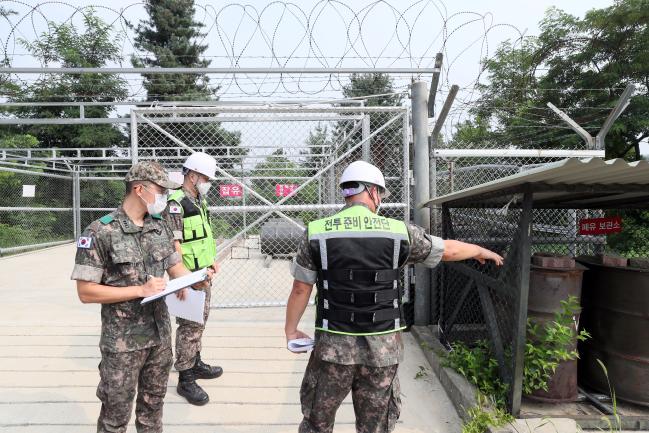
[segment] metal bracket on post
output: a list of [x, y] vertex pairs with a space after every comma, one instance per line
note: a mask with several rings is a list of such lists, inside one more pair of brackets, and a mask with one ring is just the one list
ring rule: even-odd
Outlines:
[[605, 122], [596, 137], [594, 137], [573, 120], [564, 112], [549, 101], [546, 105], [551, 109], [574, 130], [583, 138], [586, 143], [588, 149], [605, 150], [605, 138], [613, 123], [629, 105], [629, 100], [635, 90], [634, 84], [629, 84], [625, 89], [618, 102], [607, 118]]
[[435, 66], [436, 71], [433, 73], [428, 101], [428, 117], [432, 119], [435, 115], [435, 102], [437, 90], [439, 83], [440, 76], [443, 57], [443, 53], [437, 53], [435, 61]]
[[605, 138], [613, 123], [623, 113], [630, 103], [630, 98], [635, 90], [635, 86], [633, 84], [629, 84], [623, 92], [618, 102], [605, 121], [601, 129], [595, 138], [595, 143], [596, 149], [605, 150]]
[[595, 145], [594, 138], [584, 129], [576, 122], [572, 119], [564, 112], [549, 101], [546, 105], [551, 109], [563, 120], [579, 135], [583, 138], [586, 143], [588, 149], [594, 149]]

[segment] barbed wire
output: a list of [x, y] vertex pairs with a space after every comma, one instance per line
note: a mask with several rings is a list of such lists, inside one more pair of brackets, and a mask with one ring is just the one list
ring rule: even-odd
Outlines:
[[[524, 44], [524, 33], [512, 24], [498, 22], [491, 12], [450, 11], [443, 0], [413, 0], [409, 2], [394, 0], [313, 0], [297, 2], [270, 0], [259, 5], [221, 1], [211, 2], [196, 0], [194, 19], [201, 24], [203, 33], [197, 43], [209, 46], [201, 58], [209, 61], [211, 67], [324, 68], [432, 68], [438, 51], [444, 55], [436, 104], [440, 107], [453, 84], [460, 84], [460, 90], [442, 131], [445, 137], [452, 137], [458, 126], [471, 117], [469, 113], [477, 104], [521, 121], [522, 134], [514, 137], [529, 141], [538, 139], [540, 127], [549, 131], [569, 128], [547, 107], [531, 107], [522, 114], [518, 113], [521, 102], [509, 101], [508, 105], [496, 104], [491, 107], [480, 90], [480, 84], [485, 81], [485, 61], [492, 57], [497, 47], [506, 40], [514, 50]], [[0, 38], [2, 56], [8, 66], [58, 67], [56, 63], [43, 63], [26, 49], [25, 41], [31, 42], [50, 35], [55, 25], [70, 24], [83, 29], [83, 19], [92, 12], [111, 26], [111, 39], [120, 42], [119, 60], [105, 66], [130, 67], [133, 60], [143, 60], [147, 55], [136, 48], [134, 26], [148, 18], [143, 2], [115, 0], [108, 4], [50, 0], [36, 3], [20, 0], [0, 0], [0, 8], [17, 13], [1, 17]], [[349, 82], [348, 74], [272, 74], [254, 75], [238, 73], [234, 74], [207, 74], [207, 89], [224, 101], [275, 98], [286, 100], [302, 100], [306, 98], [339, 98]], [[119, 75], [127, 91], [123, 99], [137, 101], [179, 97], [183, 94], [148, 95], [141, 76]], [[47, 94], [48, 101], [104, 100], [100, 88], [93, 87], [95, 80], [86, 76], [84, 90], [75, 94]], [[611, 107], [582, 106], [582, 125], [588, 130], [597, 130]], [[390, 74], [395, 95], [405, 95], [412, 80], [431, 78], [417, 74]], [[27, 86], [48, 78], [41, 76], [15, 74], [11, 78]], [[523, 86], [516, 89], [538, 93], [548, 91], [566, 92], [566, 89], [539, 89]], [[586, 89], [570, 88], [569, 92], [600, 91], [621, 93], [622, 89]], [[174, 76], [146, 78], [153, 83], [162, 80], [173, 83]], [[20, 96], [7, 90], [0, 98], [6, 100]]]
[[[203, 25], [204, 35], [196, 42], [209, 46], [202, 57], [211, 61], [213, 67], [233, 67], [260, 66], [260, 61], [265, 61], [267, 67], [370, 67], [403, 67], [424, 68], [433, 66], [436, 52], [443, 52], [448, 60], [444, 69], [446, 77], [453, 75], [454, 66], [461, 56], [470, 56], [476, 65], [489, 56], [489, 46], [501, 41], [488, 41], [496, 30], [508, 28], [507, 38], [520, 38], [521, 32], [515, 27], [507, 24], [495, 23], [492, 14], [467, 11], [450, 13], [442, 0], [419, 0], [411, 2], [377, 0], [346, 2], [338, 0], [316, 0], [299, 4], [277, 0], [259, 7], [249, 4], [224, 2], [220, 4], [195, 1], [195, 19]], [[18, 0], [0, 0], [0, 6], [18, 13], [4, 17], [6, 24], [0, 32], [3, 56], [11, 65], [39, 62], [25, 50], [21, 40], [32, 41], [52, 31], [48, 23], [81, 25], [82, 18], [92, 11], [113, 27], [113, 38], [122, 42], [120, 66], [130, 66], [130, 59], [143, 59], [147, 54], [137, 51], [133, 25], [147, 17], [142, 2], [126, 4], [120, 8], [97, 3], [81, 5], [64, 1], [43, 1], [35, 4]], [[281, 77], [236, 75], [210, 78], [222, 97], [227, 98], [231, 92], [248, 95], [271, 96], [278, 92], [309, 95], [340, 92], [349, 78], [338, 73], [312, 82], [299, 74], [281, 75]], [[131, 92], [133, 96], [145, 96], [144, 88]], [[466, 82], [470, 85], [479, 77], [479, 71]], [[419, 76], [397, 77], [402, 82]], [[464, 40], [468, 32], [473, 35], [468, 42]], [[57, 65], [39, 64], [43, 67]], [[431, 35], [431, 29], [439, 29]]]

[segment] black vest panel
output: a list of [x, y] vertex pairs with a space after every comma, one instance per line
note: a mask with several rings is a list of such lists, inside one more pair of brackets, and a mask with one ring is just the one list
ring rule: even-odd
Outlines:
[[[331, 332], [355, 335], [368, 335], [392, 332], [405, 325], [401, 303], [402, 289], [401, 268], [405, 263], [409, 254], [409, 244], [408, 240], [392, 238], [390, 233], [383, 234], [375, 232], [365, 237], [335, 237], [310, 240], [311, 253], [318, 270], [317, 289], [318, 287], [316, 323], [317, 328]], [[327, 270], [323, 270], [321, 243], [326, 243]], [[395, 268], [395, 241], [398, 245], [397, 263]]]

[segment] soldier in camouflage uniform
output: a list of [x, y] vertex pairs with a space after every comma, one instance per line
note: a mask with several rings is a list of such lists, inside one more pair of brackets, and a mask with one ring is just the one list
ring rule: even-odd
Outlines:
[[502, 257], [476, 245], [430, 236], [420, 226], [375, 216], [386, 193], [384, 179], [379, 169], [363, 161], [355, 161], [343, 173], [340, 184], [347, 202], [342, 211], [331, 217], [312, 222], [299, 246], [291, 271], [295, 280], [287, 307], [285, 330], [287, 340], [309, 337], [297, 327], [307, 305], [314, 283], [318, 284], [315, 345], [307, 366], [300, 391], [303, 419], [299, 428], [300, 433], [332, 433], [337, 409], [351, 390], [356, 420], [357, 433], [387, 433], [392, 431], [399, 417], [401, 404], [397, 370], [403, 355], [401, 331], [404, 327], [398, 285], [399, 269], [407, 264], [419, 263], [429, 267], [435, 267], [440, 261], [475, 259], [483, 263], [487, 260], [502, 265]]
[[[214, 178], [216, 169], [216, 160], [211, 156], [203, 152], [196, 152], [189, 156], [183, 165], [183, 187], [169, 196], [167, 210], [162, 214], [172, 230], [176, 251], [181, 255], [185, 267], [193, 272], [207, 267], [215, 272], [219, 269], [216, 260], [216, 250], [207, 203], [205, 198]], [[201, 359], [201, 339], [210, 313], [211, 287], [208, 285], [201, 289], [206, 293], [203, 324], [176, 317], [177, 324], [175, 348], [176, 361], [174, 366], [179, 373], [177, 392], [190, 403], [196, 405], [206, 405], [209, 401], [209, 397], [205, 390], [196, 383], [196, 379], [212, 379], [220, 377], [224, 370], [219, 366], [211, 366]]]
[[102, 404], [97, 426], [97, 432], [125, 432], [131, 415], [137, 389], [136, 426], [138, 432], [162, 432], [162, 408], [172, 361], [169, 316], [164, 298], [141, 306], [141, 298], [161, 292], [165, 288], [164, 275], [165, 271], [173, 278], [188, 274], [173, 246], [172, 233], [159, 214], [165, 208], [167, 190], [179, 188], [179, 184], [170, 181], [164, 169], [157, 162], [141, 162], [133, 166], [126, 176], [126, 196], [119, 209], [91, 223], [78, 240], [75, 264], [71, 279], [76, 280], [79, 298], [84, 303], [101, 303], [101, 334], [100, 341], [101, 361], [99, 365], [100, 381], [96, 392]]

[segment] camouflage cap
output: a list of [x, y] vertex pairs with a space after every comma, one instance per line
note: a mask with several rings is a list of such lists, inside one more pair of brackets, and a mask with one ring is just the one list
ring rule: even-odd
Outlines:
[[166, 171], [158, 162], [152, 161], [143, 161], [137, 163], [131, 167], [125, 178], [125, 182], [140, 181], [149, 181], [167, 189], [177, 189], [181, 187], [181, 184], [171, 181]]

